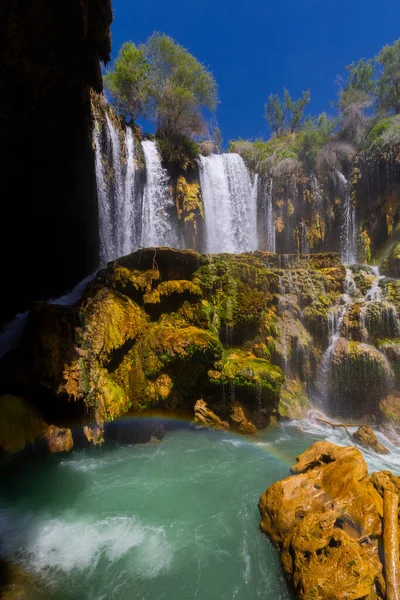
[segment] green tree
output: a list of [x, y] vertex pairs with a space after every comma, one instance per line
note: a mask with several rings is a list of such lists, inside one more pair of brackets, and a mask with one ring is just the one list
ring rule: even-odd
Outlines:
[[141, 116], [146, 115], [149, 109], [149, 104], [151, 96], [151, 90], [149, 74], [150, 70], [143, 47], [138, 49], [133, 42], [127, 42], [122, 45], [117, 58], [114, 62], [113, 68], [108, 70], [104, 78], [104, 83], [107, 90], [111, 95], [113, 99], [115, 108], [121, 115], [130, 120], [134, 121]]
[[265, 117], [271, 130], [279, 137], [289, 132], [293, 133], [299, 130], [304, 117], [304, 112], [306, 107], [310, 101], [311, 96], [309, 91], [303, 92], [301, 97], [296, 101], [292, 100], [288, 90], [285, 87], [283, 102], [277, 94], [270, 94], [268, 101], [265, 105]]
[[214, 77], [203, 65], [184, 48], [178, 44], [171, 38], [164, 34], [154, 33], [147, 41], [145, 45], [145, 51], [150, 70], [149, 70], [152, 92], [154, 99], [154, 109], [153, 118], [157, 125], [157, 134], [161, 137], [170, 138], [175, 135], [201, 135], [205, 129], [205, 122], [201, 112], [204, 107], [213, 112], [218, 104], [217, 86]]
[[380, 76], [377, 82], [377, 99], [378, 109], [382, 112], [387, 112], [396, 114], [400, 113], [400, 39], [391, 45], [387, 45], [381, 50], [376, 59], [381, 68]]
[[290, 132], [293, 133], [298, 130], [302, 122], [304, 116], [304, 112], [306, 107], [311, 100], [311, 96], [310, 91], [306, 91], [302, 93], [302, 97], [295, 101], [292, 100], [289, 93], [285, 88], [284, 93], [285, 106], [287, 118], [287, 126]]
[[267, 121], [272, 132], [276, 134], [279, 138], [285, 131], [285, 113], [283, 104], [277, 94], [270, 94], [268, 101], [265, 105], [265, 117]]
[[313, 117], [307, 119], [300, 133], [299, 145], [300, 149], [299, 153], [303, 162], [307, 164], [310, 168], [314, 168], [318, 155], [321, 149], [332, 140], [332, 136], [336, 125], [336, 122], [328, 117], [325, 113], [321, 113], [317, 118]]
[[374, 78], [376, 68], [375, 61], [371, 59], [362, 59], [357, 62], [346, 66], [346, 70], [348, 74], [347, 80], [345, 86], [340, 90], [339, 97], [339, 107], [341, 111], [346, 111], [347, 107], [354, 103], [360, 104], [366, 106], [372, 103], [373, 97], [375, 91], [376, 85]]

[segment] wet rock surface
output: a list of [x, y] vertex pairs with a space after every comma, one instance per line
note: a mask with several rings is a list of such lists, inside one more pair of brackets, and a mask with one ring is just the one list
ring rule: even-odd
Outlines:
[[374, 431], [368, 426], [362, 424], [353, 435], [357, 442], [366, 448], [370, 448], [379, 454], [389, 454], [390, 452], [387, 448], [380, 443]]
[[[376, 302], [362, 300], [380, 281], [369, 268], [345, 269], [335, 253], [281, 256], [260, 252], [237, 254], [203, 255], [191, 250], [182, 251], [166, 248], [147, 248], [118, 259], [99, 271], [75, 306], [37, 303], [29, 313], [21, 347], [8, 353], [0, 363], [0, 393], [24, 396], [38, 408], [46, 422], [67, 426], [69, 421], [83, 422], [88, 438], [94, 443], [103, 441], [104, 424], [127, 414], [137, 414], [152, 410], [182, 411], [192, 415], [197, 399], [202, 398], [210, 410], [233, 429], [249, 433], [265, 427], [280, 417], [303, 418], [315, 400], [326, 403], [325, 410], [329, 414], [355, 418], [371, 415], [384, 425], [393, 411], [383, 400], [389, 398], [397, 375], [396, 330], [388, 325], [396, 322], [400, 296], [392, 287], [380, 292], [388, 294], [389, 309], [375, 311]], [[366, 330], [369, 336], [368, 343], [358, 340]], [[333, 324], [342, 334], [332, 336]], [[377, 335], [389, 335], [393, 336], [382, 341]]]
[[297, 462], [291, 469], [293, 476], [273, 484], [260, 498], [261, 528], [279, 549], [284, 570], [292, 584], [299, 599], [344, 599], [385, 598], [386, 585], [379, 553], [379, 546], [383, 529], [383, 498], [385, 490], [399, 493], [400, 479], [387, 472], [375, 473], [369, 478], [367, 467], [360, 451], [353, 447], [339, 447], [323, 441], [314, 444], [298, 457]]

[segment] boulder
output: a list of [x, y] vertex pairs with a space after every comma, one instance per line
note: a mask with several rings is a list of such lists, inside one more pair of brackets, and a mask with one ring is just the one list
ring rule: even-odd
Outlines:
[[32, 445], [43, 435], [46, 430], [47, 426], [39, 412], [34, 406], [22, 397], [7, 394], [0, 397], [0, 449], [6, 452], [16, 452], [25, 448], [28, 444]]
[[344, 599], [359, 600], [366, 598], [383, 598], [384, 582], [377, 541], [382, 532], [383, 500], [369, 478], [366, 464], [360, 451], [353, 447], [339, 447], [327, 442], [317, 442], [297, 458], [297, 464], [290, 469], [294, 476], [275, 483], [262, 494], [259, 503], [262, 531], [270, 536], [274, 544], [280, 549], [283, 568], [293, 585], [297, 597], [301, 600], [340, 600]]
[[229, 417], [232, 427], [240, 433], [244, 434], [251, 435], [255, 434], [257, 430], [256, 426], [247, 418], [241, 406], [235, 405]]
[[50, 425], [47, 429], [43, 437], [45, 443], [49, 452], [52, 453], [66, 452], [70, 451], [73, 447], [73, 440], [71, 430], [68, 428], [61, 428], [54, 425]]
[[369, 426], [365, 425], [361, 425], [353, 435], [357, 442], [364, 447], [370, 448], [379, 454], [390, 454], [390, 451], [384, 446], [380, 443], [375, 433]]
[[335, 345], [332, 357], [332, 367], [329, 382], [332, 400], [329, 411], [335, 416], [339, 415], [346, 418], [361, 418], [366, 415], [371, 414], [376, 415], [379, 409], [379, 403], [390, 391], [394, 382], [394, 373], [385, 355], [372, 345], [354, 341], [350, 341], [344, 338], [339, 338]]
[[381, 272], [389, 277], [398, 278], [400, 277], [400, 242], [395, 242], [392, 247], [384, 259], [380, 268]]
[[203, 425], [206, 427], [218, 430], [229, 430], [230, 428], [229, 423], [221, 420], [207, 405], [201, 398], [196, 403], [194, 407], [194, 423]]

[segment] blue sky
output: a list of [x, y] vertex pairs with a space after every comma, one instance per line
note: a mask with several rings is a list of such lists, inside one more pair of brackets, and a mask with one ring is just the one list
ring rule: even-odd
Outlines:
[[344, 66], [363, 57], [373, 57], [384, 44], [391, 43], [400, 37], [400, 0], [338, 0], [331, 2], [324, 0], [232, 0], [228, 1], [214, 0], [113, 0], [114, 20], [112, 27], [113, 57], [117, 55], [119, 48], [124, 41], [143, 42], [155, 30], [168, 34], [185, 47], [213, 72], [219, 87], [220, 102], [217, 117], [225, 142], [240, 137], [247, 139], [267, 136], [266, 122], [263, 118], [264, 103], [271, 92], [281, 92], [285, 85], [296, 98], [303, 90], [310, 89], [312, 98], [308, 111], [316, 114], [325, 110], [333, 114], [330, 104], [336, 93], [335, 79], [344, 72]]

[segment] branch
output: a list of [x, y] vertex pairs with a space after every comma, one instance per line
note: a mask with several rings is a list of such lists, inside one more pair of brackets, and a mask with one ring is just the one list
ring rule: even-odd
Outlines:
[[361, 427], [364, 425], [350, 424], [336, 423], [330, 422], [330, 421], [319, 417], [315, 417], [315, 420], [330, 425], [333, 429], [340, 428], [344, 428], [349, 437], [353, 437], [351, 433], [349, 432], [348, 427]]

